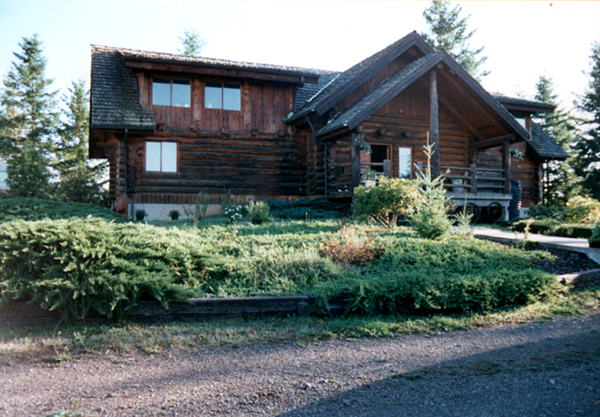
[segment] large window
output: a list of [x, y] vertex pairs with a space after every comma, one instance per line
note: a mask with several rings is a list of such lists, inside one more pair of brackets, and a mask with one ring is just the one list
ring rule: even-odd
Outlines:
[[153, 80], [153, 95], [152, 99], [153, 105], [179, 107], [190, 107], [191, 99], [190, 79], [167, 78], [155, 77]]
[[173, 142], [146, 142], [146, 171], [155, 172], [177, 172], [177, 144]]
[[205, 108], [210, 109], [218, 109], [238, 111], [241, 110], [241, 96], [240, 85], [236, 83], [206, 82], [205, 91]]
[[411, 177], [411, 172], [412, 156], [411, 158], [412, 148], [400, 147], [399, 150], [399, 178], [410, 179]]
[[7, 183], [8, 176], [7, 171], [7, 164], [4, 160], [0, 159], [0, 190], [7, 190], [9, 189]]

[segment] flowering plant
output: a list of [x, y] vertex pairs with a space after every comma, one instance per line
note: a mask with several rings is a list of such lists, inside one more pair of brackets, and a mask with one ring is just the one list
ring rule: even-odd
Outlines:
[[228, 205], [224, 205], [223, 208], [223, 215], [227, 218], [228, 218], [230, 223], [235, 223], [242, 219], [243, 215], [243, 206], [241, 205], [236, 205], [230, 204]]

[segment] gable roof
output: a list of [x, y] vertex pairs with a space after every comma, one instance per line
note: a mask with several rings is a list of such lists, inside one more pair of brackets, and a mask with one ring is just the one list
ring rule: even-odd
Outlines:
[[528, 143], [538, 158], [542, 159], [565, 160], [571, 156], [538, 124], [531, 123], [532, 134], [531, 139]]
[[352, 129], [357, 126], [379, 108], [440, 63], [442, 63], [453, 72], [476, 97], [486, 105], [488, 109], [497, 115], [516, 133], [525, 141], [531, 136], [501, 104], [482, 88], [480, 84], [471, 76], [453, 59], [444, 51], [430, 53], [414, 61], [406, 67], [386, 79], [370, 92], [347, 109], [338, 114], [316, 133], [320, 136], [331, 133], [338, 129], [347, 128]]
[[352, 91], [373, 75], [378, 71], [414, 46], [420, 50], [422, 54], [432, 53], [433, 49], [415, 32], [413, 32], [343, 72], [296, 111], [293, 112], [287, 120], [291, 122], [312, 112], [316, 112], [320, 115], [325, 113]]
[[519, 98], [509, 97], [502, 94], [497, 93], [493, 93], [492, 96], [509, 110], [518, 111], [537, 113], [551, 113], [555, 111], [556, 107], [555, 105], [545, 103], [537, 101], [523, 99]]

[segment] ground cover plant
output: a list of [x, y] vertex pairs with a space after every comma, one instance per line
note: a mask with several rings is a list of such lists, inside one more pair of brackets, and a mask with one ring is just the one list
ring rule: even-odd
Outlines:
[[123, 223], [128, 221], [125, 217], [121, 216], [110, 210], [94, 205], [82, 203], [67, 203], [53, 200], [18, 197], [12, 197], [10, 198], [0, 198], [0, 222], [5, 222], [18, 219], [32, 221], [46, 219], [61, 219], [84, 218], [91, 216], [96, 218], [100, 218], [119, 223]]

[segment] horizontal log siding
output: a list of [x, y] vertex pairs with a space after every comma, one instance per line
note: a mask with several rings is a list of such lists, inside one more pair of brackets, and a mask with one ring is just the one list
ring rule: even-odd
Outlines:
[[[154, 109], [156, 124], [166, 124], [167, 129], [181, 129], [189, 131], [192, 126], [199, 130], [218, 130], [223, 127], [235, 132], [249, 132], [254, 129], [261, 133], [276, 133], [280, 130], [286, 130], [286, 125], [282, 120], [291, 112], [293, 104], [293, 87], [263, 84], [240, 80], [225, 80], [209, 78], [190, 77], [191, 83], [191, 108], [183, 108], [163, 106], [152, 106], [152, 76], [139, 74], [138, 79], [140, 90], [140, 102], [145, 109]], [[204, 108], [204, 89], [206, 81], [226, 81], [239, 82], [241, 90], [241, 111], [234, 111]]]
[[[206, 193], [211, 194], [222, 194], [225, 187], [235, 194], [249, 194], [261, 196], [294, 195], [306, 195], [307, 184], [306, 165], [307, 153], [306, 138], [299, 136], [280, 137], [272, 136], [259, 136], [242, 139], [223, 138], [151, 137], [137, 138], [130, 148], [130, 165], [136, 166], [138, 179], [135, 187], [137, 193], [170, 195]], [[178, 173], [144, 172], [145, 144], [147, 140], [154, 140], [174, 142], [178, 143]], [[160, 197], [161, 201], [170, 201], [168, 197]]]
[[[522, 207], [528, 207], [535, 203], [535, 165], [533, 161], [529, 159], [526, 151], [525, 142], [512, 145], [510, 146], [521, 149], [525, 156], [521, 159], [512, 158], [511, 174], [512, 180], [519, 180], [522, 190]], [[501, 146], [479, 151], [477, 158], [478, 166], [488, 168], [502, 168], [502, 149]]]

